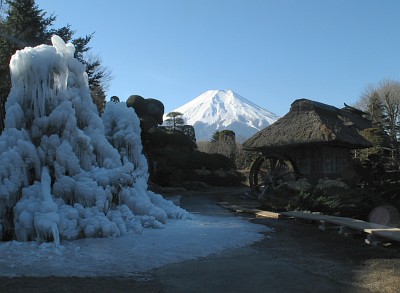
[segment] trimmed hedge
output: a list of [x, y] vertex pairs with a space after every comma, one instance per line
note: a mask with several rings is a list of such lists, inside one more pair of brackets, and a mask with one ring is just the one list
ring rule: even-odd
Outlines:
[[229, 186], [241, 184], [244, 179], [242, 175], [238, 172], [229, 173], [229, 176], [221, 177], [213, 175], [208, 176], [203, 176], [196, 174], [195, 170], [202, 169], [213, 171], [221, 170], [230, 171], [235, 169], [234, 161], [220, 154], [209, 154], [196, 150], [197, 146], [190, 138], [180, 131], [169, 131], [164, 129], [156, 128], [142, 134], [144, 149], [150, 162], [152, 173], [151, 180], [160, 185], [165, 186], [178, 186], [184, 181], [203, 181], [211, 185]]

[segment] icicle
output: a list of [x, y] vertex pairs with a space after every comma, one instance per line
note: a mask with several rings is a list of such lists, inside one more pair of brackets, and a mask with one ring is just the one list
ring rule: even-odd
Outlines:
[[59, 245], [60, 241], [58, 226], [60, 221], [60, 217], [57, 211], [58, 209], [57, 205], [54, 202], [51, 193], [51, 179], [49, 173], [48, 167], [43, 167], [42, 170], [41, 182], [41, 186], [42, 200], [40, 208], [40, 212], [35, 212], [34, 217], [34, 223], [35, 229], [37, 236], [37, 241], [41, 242], [53, 240], [56, 245]]
[[75, 48], [70, 44], [65, 44], [58, 36], [52, 36], [53, 46], [44, 45], [17, 51], [10, 62], [12, 86], [6, 105], [5, 129], [0, 136], [0, 217], [0, 231], [12, 226], [11, 220], [3, 218], [7, 210], [13, 208], [15, 234], [18, 241], [53, 241], [57, 246], [62, 239], [76, 239], [80, 237], [116, 237], [131, 231], [139, 231], [144, 227], [161, 227], [168, 217], [178, 218], [185, 214], [183, 210], [170, 204], [161, 197], [147, 191], [148, 172], [146, 159], [142, 153], [140, 122], [133, 109], [127, 107], [125, 103], [107, 104], [105, 112], [100, 116], [90, 94], [87, 75], [83, 64], [73, 57]]

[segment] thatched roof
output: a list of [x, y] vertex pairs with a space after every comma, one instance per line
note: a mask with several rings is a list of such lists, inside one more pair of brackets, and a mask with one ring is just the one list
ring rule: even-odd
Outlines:
[[299, 99], [292, 103], [290, 111], [284, 116], [271, 125], [260, 131], [244, 142], [243, 148], [247, 150], [258, 151], [300, 146], [314, 144], [326, 144], [355, 149], [361, 148], [372, 147], [371, 143], [359, 134], [360, 130], [371, 127], [371, 121], [363, 117], [363, 112], [346, 105], [342, 110], [335, 107], [321, 103], [305, 99]]

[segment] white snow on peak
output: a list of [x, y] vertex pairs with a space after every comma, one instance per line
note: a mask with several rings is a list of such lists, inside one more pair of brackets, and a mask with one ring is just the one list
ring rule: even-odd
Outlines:
[[182, 113], [187, 125], [191, 125], [195, 128], [197, 141], [209, 140], [214, 132], [228, 129], [234, 131], [237, 138], [248, 138], [258, 131], [268, 126], [276, 121], [279, 117], [275, 114], [259, 106], [231, 90], [209, 90], [182, 106], [172, 111]]

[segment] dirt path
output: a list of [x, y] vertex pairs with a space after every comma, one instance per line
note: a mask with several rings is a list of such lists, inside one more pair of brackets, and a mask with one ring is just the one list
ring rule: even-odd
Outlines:
[[[58, 277], [38, 278], [0, 278], [0, 292], [336, 292], [398, 292], [400, 285], [400, 251], [395, 248], [384, 248], [369, 246], [363, 243], [363, 239], [352, 239], [341, 237], [335, 232], [321, 232], [314, 225], [292, 220], [254, 219], [248, 216], [249, 220], [272, 227], [275, 232], [267, 232], [264, 239], [248, 247], [233, 250], [192, 261], [169, 265], [129, 278], [62, 278]], [[251, 204], [249, 200], [242, 196], [244, 190], [237, 188], [233, 189], [219, 189], [203, 193], [187, 192], [182, 199], [182, 205], [190, 211], [208, 213], [223, 213], [227, 211], [216, 206], [216, 201], [229, 201], [236, 204]]]

